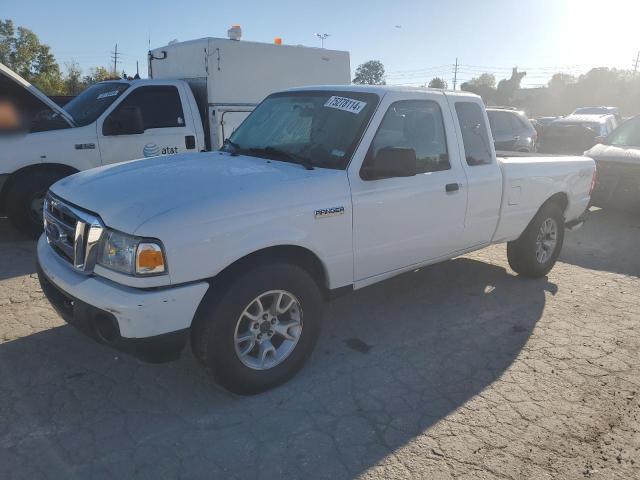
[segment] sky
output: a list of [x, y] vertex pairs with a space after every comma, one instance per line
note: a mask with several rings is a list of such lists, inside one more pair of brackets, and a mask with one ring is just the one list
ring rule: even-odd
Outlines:
[[140, 0], [96, 2], [89, 0], [30, 0], [22, 1], [2, 0], [1, 17], [33, 30], [43, 42], [49, 45], [61, 66], [75, 59], [85, 71], [97, 65], [112, 65], [111, 54], [116, 44], [121, 55], [118, 70], [133, 74], [139, 60], [141, 76], [146, 76], [146, 53], [150, 42], [152, 48], [160, 47], [175, 39], [182, 41], [209, 36], [224, 37], [231, 24], [241, 24], [245, 40], [272, 42], [275, 37], [281, 37], [284, 44], [321, 45], [314, 33], [328, 33], [325, 48], [350, 51], [352, 71], [363, 61], [374, 59], [382, 61], [387, 73], [387, 83], [420, 85], [439, 75], [452, 86], [453, 66], [457, 57], [459, 65], [458, 84], [484, 72], [495, 73], [498, 79], [508, 77], [513, 66], [527, 72], [523, 86], [535, 86], [546, 83], [553, 72], [579, 74], [598, 66], [631, 69], [640, 48], [640, 0], [457, 0], [453, 1], [381, 0], [353, 1], [221, 0]]

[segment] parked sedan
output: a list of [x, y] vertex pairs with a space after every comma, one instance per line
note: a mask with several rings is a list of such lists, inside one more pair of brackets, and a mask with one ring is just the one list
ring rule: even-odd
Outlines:
[[538, 135], [536, 130], [527, 117], [522, 111], [506, 108], [490, 107], [487, 111], [496, 150], [501, 151], [534, 152]]
[[584, 154], [594, 159], [597, 165], [597, 181], [595, 189], [592, 195], [592, 204], [596, 206], [640, 211], [640, 116], [636, 116], [623, 124], [618, 128], [601, 143], [596, 145]]

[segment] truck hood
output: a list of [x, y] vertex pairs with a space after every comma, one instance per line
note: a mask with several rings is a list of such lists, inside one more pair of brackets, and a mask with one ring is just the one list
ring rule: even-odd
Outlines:
[[605, 162], [631, 164], [640, 166], [640, 147], [620, 147], [611, 145], [599, 144], [593, 147], [589, 150], [585, 152], [585, 156], [590, 157], [599, 162]]
[[[305, 170], [301, 165], [245, 156], [234, 156], [221, 152], [189, 153], [136, 160], [84, 171], [61, 180], [51, 187], [51, 193], [81, 208], [97, 214], [107, 226], [131, 234], [139, 233], [139, 229], [144, 223], [164, 214], [182, 214], [191, 221], [212, 221], [224, 216], [241, 214], [247, 211], [265, 208], [265, 201], [271, 190], [280, 190], [279, 198], [283, 198], [282, 192], [290, 183], [299, 183], [313, 177], [315, 185], [319, 177], [344, 173], [340, 171], [323, 169]], [[207, 218], [193, 219], [193, 212], [201, 212]], [[271, 203], [268, 208], [276, 206]]]
[[72, 126], [76, 125], [73, 118], [65, 111], [38, 89], [16, 73], [0, 62], [0, 84], [3, 88], [0, 91], [7, 91], [12, 92], [12, 97], [15, 92], [19, 92], [28, 97], [30, 101], [40, 105], [42, 109], [50, 109], [57, 113], [68, 122]]

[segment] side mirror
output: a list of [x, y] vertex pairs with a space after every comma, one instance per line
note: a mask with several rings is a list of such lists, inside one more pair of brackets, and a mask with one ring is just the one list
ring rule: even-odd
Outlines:
[[416, 176], [417, 172], [417, 162], [415, 150], [411, 148], [393, 147], [386, 147], [379, 150], [369, 163], [363, 170], [363, 179], [368, 180], [374, 180], [388, 178]]
[[140, 108], [137, 106], [123, 106], [110, 115], [105, 121], [103, 125], [103, 133], [105, 136], [116, 135], [122, 135], [139, 134], [144, 133], [144, 124], [142, 114]]

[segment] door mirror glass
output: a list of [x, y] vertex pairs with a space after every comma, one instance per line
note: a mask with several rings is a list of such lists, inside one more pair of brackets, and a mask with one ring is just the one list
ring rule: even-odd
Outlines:
[[366, 178], [370, 180], [389, 178], [415, 176], [417, 172], [417, 164], [416, 153], [413, 148], [393, 147], [385, 147], [380, 149], [372, 159], [371, 164], [363, 169], [363, 173]]
[[136, 106], [129, 106], [123, 105], [110, 115], [105, 121], [103, 127], [103, 133], [105, 136], [114, 135], [127, 135], [144, 133], [145, 129], [142, 113], [140, 107]]

